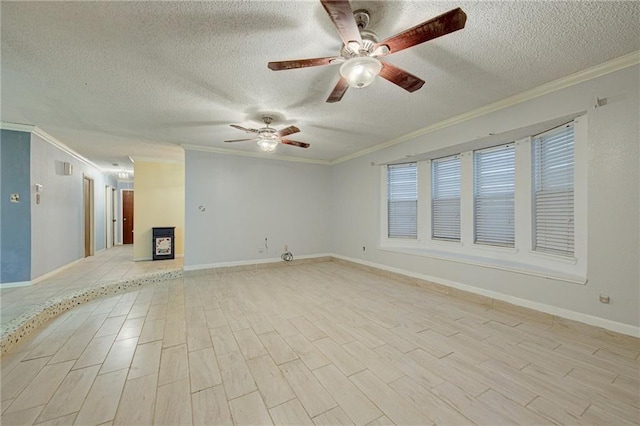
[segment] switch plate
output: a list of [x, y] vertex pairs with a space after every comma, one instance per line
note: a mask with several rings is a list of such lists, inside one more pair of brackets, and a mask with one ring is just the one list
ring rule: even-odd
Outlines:
[[10, 194], [10, 202], [15, 203], [19, 203], [20, 199], [20, 195], [16, 193], [12, 193], [14, 194]]

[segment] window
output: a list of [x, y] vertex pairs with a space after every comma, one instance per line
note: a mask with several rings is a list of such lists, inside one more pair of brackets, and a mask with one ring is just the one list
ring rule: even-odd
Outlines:
[[401, 164], [385, 165], [379, 168], [380, 208], [379, 248], [384, 251], [479, 266], [579, 284], [586, 283], [588, 230], [587, 223], [587, 188], [588, 133], [586, 116], [565, 116], [512, 131], [480, 141], [476, 140], [412, 155]]
[[495, 148], [474, 151], [474, 241], [479, 244], [511, 247], [515, 247], [514, 216], [515, 164], [515, 149], [513, 143]]
[[453, 241], [460, 241], [460, 201], [461, 169], [460, 156], [455, 156], [432, 160], [431, 164], [432, 176], [432, 238]]
[[574, 252], [574, 133], [573, 124], [568, 124], [535, 137], [533, 143], [533, 194], [534, 234], [533, 238], [534, 250], [544, 252], [566, 256], [573, 256]]
[[417, 239], [417, 200], [418, 196], [417, 179], [417, 164], [414, 162], [387, 166], [387, 172], [388, 238], [408, 238]]

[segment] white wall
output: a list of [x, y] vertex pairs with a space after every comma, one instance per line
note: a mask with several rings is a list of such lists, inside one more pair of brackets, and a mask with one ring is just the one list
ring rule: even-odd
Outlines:
[[[473, 286], [480, 292], [494, 292], [560, 310], [564, 309], [585, 316], [592, 316], [634, 327], [640, 326], [640, 272], [637, 265], [640, 248], [640, 213], [639, 97], [640, 67], [635, 66], [583, 83], [474, 119], [420, 136], [413, 140], [334, 166], [332, 172], [332, 251], [339, 255], [405, 271], [412, 274], [435, 277], [439, 280]], [[381, 197], [380, 166], [370, 166], [371, 162], [380, 163], [467, 142], [490, 133], [500, 133], [581, 112], [586, 110], [588, 139], [587, 229], [588, 243], [587, 285], [581, 285], [439, 259], [380, 250], [380, 207]], [[596, 97], [607, 98], [607, 105], [596, 109], [592, 108]], [[602, 293], [612, 297], [609, 305], [599, 303], [597, 296]]]
[[[220, 264], [280, 258], [286, 244], [294, 256], [323, 254], [329, 251], [330, 174], [331, 170], [329, 166], [210, 153], [190, 150], [185, 151], [186, 184], [185, 231], [185, 269], [196, 269]], [[268, 249], [265, 248], [265, 238], [268, 238]]]
[[[29, 195], [31, 199], [31, 276], [32, 280], [84, 257], [83, 176], [84, 175], [94, 180], [94, 248], [96, 252], [105, 248], [105, 186], [109, 184], [114, 185], [113, 180], [109, 181], [99, 170], [77, 159], [48, 142], [33, 132], [31, 138], [31, 191]], [[75, 168], [72, 176], [64, 175], [64, 162], [71, 162]], [[40, 204], [36, 204], [35, 184], [43, 185]]]

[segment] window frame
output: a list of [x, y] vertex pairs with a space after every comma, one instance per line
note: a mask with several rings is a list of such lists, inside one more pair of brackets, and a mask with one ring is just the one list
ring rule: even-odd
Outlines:
[[[459, 153], [461, 161], [460, 242], [444, 241], [432, 238], [431, 188], [432, 182], [431, 160], [425, 153], [418, 162], [418, 238], [414, 240], [390, 239], [386, 237], [386, 165], [381, 166], [380, 231], [377, 249], [384, 251], [494, 269], [547, 278], [575, 284], [585, 284], [587, 279], [587, 188], [588, 132], [586, 115], [574, 115], [575, 119], [568, 118], [567, 122], [574, 121], [574, 200], [575, 252], [573, 258], [533, 250], [532, 143], [534, 135], [524, 137], [508, 143], [515, 144], [515, 208], [514, 212], [515, 232], [515, 247], [492, 246], [474, 243], [473, 208], [473, 155], [474, 149], [461, 149]], [[454, 153], [455, 147], [449, 147], [446, 157]], [[441, 158], [442, 154], [431, 158]], [[459, 145], [469, 147], [468, 143]]]
[[[572, 121], [532, 137], [532, 187], [531, 191], [532, 199], [532, 251], [569, 258], [574, 258], [575, 248], [575, 175], [574, 171], [575, 165], [575, 126]], [[549, 193], [548, 189], [542, 189], [546, 182], [549, 186], [553, 185], [557, 187], [569, 184], [571, 189], [564, 188], [555, 191], [554, 202], [547, 200], [548, 207], [547, 212], [552, 212], [557, 216], [566, 216], [562, 220], [570, 220], [570, 229], [558, 229], [557, 225], [547, 222], [543, 224], [543, 220], [539, 221], [538, 194], [544, 192]], [[554, 142], [551, 137], [564, 134], [567, 129], [571, 129], [570, 147], [563, 146], [559, 149], [557, 145], [547, 148], [546, 156], [549, 167], [545, 168], [542, 163], [543, 159], [542, 144], [546, 142]], [[549, 241], [546, 245], [540, 240], [553, 239], [559, 238], [567, 238], [566, 250], [552, 247], [560, 245]], [[566, 164], [557, 164], [557, 161], [569, 161], [567, 157], [568, 151], [570, 157], [570, 173], [561, 173], [560, 176], [551, 169], [561, 167], [563, 171], [567, 170]], [[554, 226], [557, 231], [539, 232], [540, 225]], [[550, 154], [551, 149], [557, 149], [556, 154]], [[561, 210], [571, 210], [569, 215]], [[567, 198], [571, 199], [570, 203], [566, 203]], [[541, 204], [540, 211], [545, 208]], [[570, 178], [570, 182], [565, 181]], [[547, 213], [547, 218], [551, 216]], [[566, 233], [571, 235], [561, 235]]]
[[[473, 151], [473, 243], [478, 245], [507, 248], [516, 248], [515, 215], [515, 203], [516, 181], [515, 169], [516, 165], [515, 154], [516, 156], [515, 142]], [[484, 188], [488, 188], [499, 185], [503, 187], [508, 186], [512, 187], [512, 191], [502, 191], [488, 190], [482, 194], [477, 193]], [[511, 182], [504, 179], [508, 174], [503, 171], [505, 167], [513, 167]], [[505, 204], [510, 211], [503, 212], [494, 206], [496, 203]], [[484, 213], [482, 216], [493, 214], [492, 218], [486, 219], [481, 217], [480, 213]], [[484, 156], [488, 159], [486, 164], [480, 164]], [[501, 232], [504, 226], [508, 227], [508, 233]], [[502, 168], [493, 170], [489, 169], [491, 165]], [[486, 167], [484, 172], [478, 169], [482, 166]], [[495, 175], [499, 175], [500, 181], [496, 181]], [[501, 213], [502, 217], [497, 216], [496, 212]], [[494, 157], [488, 157], [493, 154], [498, 154]], [[500, 226], [500, 231], [494, 231]], [[500, 223], [507, 221], [506, 225]], [[483, 209], [483, 205], [489, 205]]]
[[[402, 163], [390, 165], [387, 165], [386, 170], [386, 190], [387, 194], [386, 199], [386, 216], [387, 220], [386, 227], [387, 232], [386, 237], [391, 240], [418, 240], [418, 231], [419, 227], [418, 212], [418, 206], [420, 182], [417, 162], [408, 162], [406, 163]], [[400, 168], [403, 166], [409, 166], [412, 165], [415, 167], [415, 206], [412, 207], [415, 209], [415, 235], [391, 235], [391, 223], [390, 219], [392, 202], [389, 198], [390, 191], [389, 184], [390, 177], [389, 170], [393, 168]], [[404, 200], [405, 201], [414, 202], [414, 200]], [[402, 200], [396, 200], [396, 202], [404, 201]]]
[[[460, 154], [455, 154], [449, 156], [437, 158], [430, 161], [430, 165], [431, 179], [430, 183], [431, 195], [429, 200], [431, 213], [430, 219], [431, 230], [430, 237], [432, 240], [461, 243], [461, 217], [462, 165], [462, 159]], [[436, 200], [440, 201], [446, 199], [443, 197], [437, 197], [436, 192], [439, 179], [447, 179], [449, 176], [446, 172], [439, 176], [437, 174], [437, 170], [435, 164], [445, 163], [453, 160], [457, 160], [457, 179], [458, 183], [457, 194], [457, 239], [455, 230], [452, 236], [436, 235], [436, 229], [446, 227], [436, 225], [437, 216], [436, 209], [440, 203], [436, 203]], [[442, 202], [444, 208], [446, 211], [447, 207], [446, 202]], [[447, 198], [452, 199], [453, 197]]]

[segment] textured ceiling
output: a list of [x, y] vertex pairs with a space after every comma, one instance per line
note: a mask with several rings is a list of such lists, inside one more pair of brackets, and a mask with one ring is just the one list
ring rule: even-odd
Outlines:
[[259, 152], [255, 142], [224, 144], [223, 140], [247, 137], [229, 124], [258, 128], [262, 112], [274, 112], [276, 129], [294, 124], [303, 131], [290, 138], [312, 144], [308, 150], [280, 145], [274, 155], [294, 156], [318, 160], [333, 160], [385, 142], [471, 110], [640, 49], [640, 2], [603, 1], [599, 2], [515, 1], [498, 2], [352, 1], [352, 8], [367, 8], [372, 15], [370, 27], [383, 39], [458, 6], [468, 15], [465, 29], [387, 57], [388, 61], [427, 81], [423, 88], [412, 95], [380, 78], [364, 90], [350, 89], [339, 104], [324, 103], [338, 79], [338, 65], [276, 72], [267, 69], [267, 62], [337, 55], [341, 42], [319, 1], [253, 1], [169, 2], [1, 2], [1, 121], [35, 125], [91, 160], [108, 168], [111, 163], [128, 163], [127, 158], [172, 159], [183, 158], [181, 144]]

